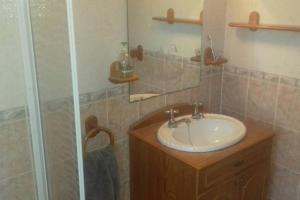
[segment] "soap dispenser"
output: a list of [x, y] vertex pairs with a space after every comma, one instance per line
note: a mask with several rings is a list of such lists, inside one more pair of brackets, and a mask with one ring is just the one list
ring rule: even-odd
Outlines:
[[122, 77], [127, 78], [132, 76], [134, 71], [133, 69], [134, 68], [129, 65], [129, 58], [128, 47], [128, 43], [126, 42], [122, 42], [122, 47], [120, 56], [121, 72]]

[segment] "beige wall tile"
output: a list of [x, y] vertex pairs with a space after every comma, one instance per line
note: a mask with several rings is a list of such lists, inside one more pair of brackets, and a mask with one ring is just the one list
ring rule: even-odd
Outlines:
[[140, 76], [140, 80], [148, 84], [150, 84], [152, 83], [152, 79], [154, 75], [154, 66], [159, 65], [163, 67], [163, 61], [159, 60], [149, 56], [145, 56], [143, 61], [141, 62], [137, 62], [136, 73]]
[[117, 142], [114, 149], [118, 164], [119, 169], [119, 173], [121, 185], [122, 185], [128, 181], [130, 177], [129, 176], [129, 143], [128, 139], [126, 139], [122, 141]]
[[191, 103], [199, 102], [203, 103], [204, 107], [208, 109], [209, 109], [210, 102], [210, 79], [209, 77], [206, 77], [202, 78], [199, 86], [190, 90], [191, 94]]
[[299, 112], [300, 114], [300, 89], [297, 88], [284, 85], [281, 85], [280, 88], [278, 102], [278, 109], [276, 121], [276, 125], [296, 130], [300, 130], [300, 117]]
[[76, 155], [76, 142], [75, 135], [74, 122], [73, 113], [65, 111], [55, 112], [51, 113], [44, 117], [46, 123], [44, 133], [46, 144], [46, 150], [48, 164], [53, 165], [54, 163], [61, 162], [68, 159], [74, 159]]
[[179, 92], [168, 94], [166, 97], [166, 99], [167, 105], [171, 105], [181, 103], [190, 103], [191, 101], [190, 94], [190, 90], [184, 90]]
[[160, 97], [156, 97], [148, 99], [139, 103], [139, 112], [140, 112], [139, 116], [142, 117], [152, 112], [153, 112], [166, 105], [166, 96], [158, 96]]
[[[160, 59], [158, 59], [150, 66], [152, 66], [151, 70], [153, 70], [153, 76], [149, 78], [151, 78], [151, 82], [153, 86], [153, 87], [163, 89], [165, 89], [165, 84], [166, 80], [165, 79], [167, 75], [167, 71], [165, 67], [165, 61]], [[146, 76], [148, 76], [147, 73]]]
[[220, 113], [221, 109], [221, 100], [222, 78], [222, 74], [217, 74], [210, 77], [211, 81], [211, 87], [210, 104], [210, 110], [211, 112]]
[[272, 199], [277, 200], [298, 200], [299, 190], [299, 185], [300, 175], [292, 172], [285, 168], [281, 167], [277, 165], [273, 165], [272, 168], [271, 180], [270, 185], [270, 193], [269, 195]]
[[166, 92], [173, 92], [184, 88], [182, 86], [183, 82], [183, 76], [184, 70], [182, 65], [182, 61], [168, 60], [167, 60], [164, 66], [165, 74], [164, 81], [165, 79], [165, 84], [164, 88]]
[[52, 188], [55, 200], [64, 200], [68, 199], [77, 200], [79, 199], [79, 190], [77, 172], [77, 164], [76, 160], [68, 160], [58, 163], [56, 163], [50, 167], [52, 172], [51, 177], [50, 187]]
[[109, 126], [113, 131], [115, 135], [116, 140], [123, 139], [127, 137], [127, 132], [129, 128], [130, 125], [138, 119], [138, 105], [135, 103], [129, 103], [128, 98], [128, 96], [117, 96], [117, 97], [109, 99], [108, 102], [108, 112]]
[[268, 123], [273, 123], [275, 115], [276, 101], [277, 96], [278, 82], [277, 84], [275, 83], [262, 80], [254, 79], [250, 79], [249, 88], [248, 98], [247, 103], [247, 117], [249, 117], [261, 120]]
[[27, 126], [25, 120], [20, 120], [22, 121], [13, 122], [0, 126], [0, 164], [1, 168], [0, 173], [0, 180], [6, 178], [27, 172], [32, 170], [31, 159], [31, 148], [29, 144], [29, 136], [27, 132]]
[[295, 172], [299, 172], [300, 174], [300, 151], [299, 153], [300, 145], [300, 132], [297, 132], [283, 128], [277, 127], [275, 131], [276, 137], [275, 135], [274, 141], [273, 156], [272, 154], [273, 160], [273, 162], [277, 164]]
[[248, 79], [247, 77], [234, 75], [228, 73], [224, 73], [223, 78], [223, 89], [222, 102], [223, 106], [229, 109], [234, 112], [244, 115], [245, 111], [246, 99], [248, 84]]
[[35, 194], [33, 176], [31, 172], [29, 172], [15, 177], [0, 181], [0, 199], [3, 200], [35, 200]]
[[223, 105], [222, 108], [222, 114], [229, 115], [227, 116], [235, 117], [235, 118], [240, 120], [243, 121], [245, 117], [244, 118], [244, 114], [233, 111], [232, 110], [232, 109], [227, 107]]
[[200, 73], [201, 69], [200, 66], [193, 65], [185, 63], [183, 67], [182, 82], [182, 88], [189, 88], [194, 87], [199, 85], [200, 81]]

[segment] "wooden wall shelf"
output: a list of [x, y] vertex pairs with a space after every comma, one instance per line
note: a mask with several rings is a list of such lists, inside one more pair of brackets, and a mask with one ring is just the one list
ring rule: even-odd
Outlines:
[[140, 61], [143, 61], [144, 53], [143, 46], [141, 45], [137, 45], [139, 46], [135, 49], [131, 49], [130, 52], [130, 54], [131, 58], [135, 58]]
[[214, 58], [213, 52], [211, 48], [206, 48], [204, 56], [205, 61], [204, 59], [204, 61], [205, 65], [209, 65], [216, 66], [224, 64], [228, 62], [228, 60], [222, 57], [220, 57], [217, 59]]
[[195, 56], [190, 59], [191, 61], [196, 62], [201, 62], [201, 55], [197, 56]]
[[203, 17], [202, 11], [200, 14], [200, 19], [196, 20], [191, 19], [175, 18], [175, 13], [174, 9], [170, 8], [167, 12], [167, 16], [165, 17], [154, 17], [151, 19], [158, 21], [167, 22], [169, 24], [179, 23], [184, 24], [189, 24], [198, 25], [202, 26], [203, 24], [202, 15]]
[[113, 83], [115, 84], [119, 84], [133, 82], [139, 80], [139, 77], [137, 75], [133, 75], [133, 76], [126, 78], [118, 77], [110, 76], [109, 80]]
[[250, 29], [252, 31], [256, 31], [260, 29], [262, 30], [266, 30], [283, 31], [296, 32], [300, 32], [300, 26], [279, 25], [265, 24], [260, 24], [260, 14], [257, 12], [252, 12], [250, 15], [248, 23], [229, 23], [230, 28], [231, 27], [244, 28]]
[[139, 77], [136, 75], [135, 74], [129, 77], [122, 77], [122, 75], [120, 69], [120, 64], [119, 62], [115, 62], [111, 64], [110, 69], [110, 75], [109, 79], [112, 83], [117, 84], [128, 83], [133, 82], [139, 80]]

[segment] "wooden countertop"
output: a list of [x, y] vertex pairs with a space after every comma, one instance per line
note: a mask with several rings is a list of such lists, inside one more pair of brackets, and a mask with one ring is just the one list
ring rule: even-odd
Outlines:
[[160, 143], [157, 138], [156, 135], [159, 128], [165, 121], [163, 122], [160, 121], [143, 127], [139, 127], [130, 131], [129, 134], [133, 137], [147, 144], [152, 146], [161, 151], [162, 151], [172, 157], [173, 157], [198, 170], [203, 169], [216, 163], [224, 159], [234, 155], [243, 151], [250, 148], [255, 145], [269, 140], [273, 137], [273, 131], [268, 129], [260, 127], [251, 122], [245, 122], [247, 129], [247, 133], [245, 138], [239, 143], [235, 145], [225, 149], [217, 151], [205, 153], [194, 153], [184, 152], [172, 149], [165, 146]]

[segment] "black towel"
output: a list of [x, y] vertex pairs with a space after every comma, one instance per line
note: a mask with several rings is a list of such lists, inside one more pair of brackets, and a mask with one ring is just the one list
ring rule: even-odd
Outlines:
[[85, 180], [86, 200], [119, 200], [119, 192], [120, 188], [117, 162], [115, 157], [111, 146], [104, 149], [95, 151], [88, 153], [85, 157], [84, 170], [85, 168]]

